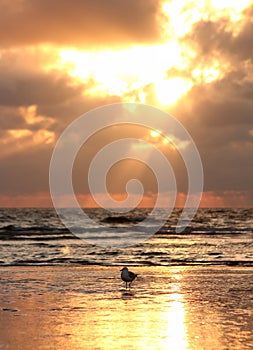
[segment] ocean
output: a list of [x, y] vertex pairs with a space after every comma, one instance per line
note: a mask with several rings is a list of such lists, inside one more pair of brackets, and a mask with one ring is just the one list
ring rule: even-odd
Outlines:
[[[253, 266], [253, 209], [199, 209], [189, 226], [179, 235], [175, 230], [181, 210], [175, 208], [163, 227], [149, 239], [135, 245], [123, 248], [101, 247], [96, 244], [89, 244], [75, 236], [66, 228], [58, 217], [54, 209], [20, 208], [2, 208], [0, 212], [0, 265], [6, 266], [49, 265], [95, 265], [110, 266], [114, 265], [143, 266], [174, 266], [197, 265], [232, 265]], [[85, 209], [86, 214], [99, 223], [115, 227], [129, 225], [139, 221], [149, 213], [149, 209], [137, 209], [125, 214], [125, 219], [116, 214], [113, 215], [102, 209]], [[93, 229], [93, 238], [99, 233], [99, 227], [97, 231]], [[91, 229], [87, 225], [87, 232]]]

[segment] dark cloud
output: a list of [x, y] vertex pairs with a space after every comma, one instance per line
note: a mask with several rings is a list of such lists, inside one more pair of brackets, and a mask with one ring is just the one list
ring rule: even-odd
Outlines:
[[1, 160], [1, 173], [0, 194], [31, 194], [43, 191], [48, 191], [48, 172], [52, 149], [52, 145], [41, 145], [34, 147], [31, 146], [21, 152], [16, 151], [16, 152]]
[[0, 106], [0, 129], [1, 131], [11, 129], [21, 129], [25, 128], [26, 124], [23, 118], [21, 118], [20, 114], [16, 108], [8, 107], [4, 106]]
[[[208, 55], [215, 50], [223, 50], [229, 46], [232, 38], [232, 33], [226, 31], [226, 26], [228, 22], [223, 19], [218, 22], [214, 21], [201, 21], [196, 23], [193, 28], [192, 32], [186, 35], [185, 39], [188, 39], [193, 45], [198, 47], [198, 53], [200, 56], [204, 55]], [[224, 48], [224, 43], [226, 44]]]
[[48, 73], [39, 72], [35, 75], [32, 74], [28, 75], [17, 76], [17, 74], [7, 74], [0, 72], [1, 78], [9, 80], [1, 85], [2, 79], [0, 81], [0, 104], [10, 106], [10, 105], [15, 106], [37, 104], [58, 104], [67, 99], [70, 99], [79, 94], [85, 86], [81, 88], [81, 86], [77, 87], [70, 86], [70, 79], [66, 74]]
[[55, 120], [55, 124], [52, 130], [58, 135], [73, 121], [80, 116], [89, 111], [107, 104], [116, 103], [121, 101], [120, 97], [116, 96], [104, 96], [104, 97], [84, 95], [78, 95], [73, 98], [67, 99], [60, 104], [56, 105], [50, 104], [39, 105], [38, 109], [38, 113], [43, 115], [52, 116]]
[[68, 45], [91, 46], [120, 45], [128, 44], [131, 42], [140, 43], [153, 41], [159, 39], [159, 25], [157, 19], [159, 8], [159, 1], [155, 0], [84, 0], [76, 0], [72, 1], [64, 0], [35, 0], [31, 1], [27, 0], [14, 0], [11, 4], [5, 0], [1, 0], [0, 5], [1, 9], [0, 13], [0, 40], [2, 46], [19, 45], [26, 45], [42, 43], [50, 43], [62, 45]]
[[[59, 104], [80, 94], [85, 89], [86, 85], [73, 86], [71, 79], [67, 74], [54, 71], [47, 72], [43, 70], [34, 63], [32, 65], [26, 62], [25, 58], [18, 54], [9, 53], [7, 52], [2, 55], [0, 62], [0, 105], [5, 106], [14, 106], [38, 104]], [[86, 84], [92, 85], [95, 84], [91, 81]]]
[[[251, 98], [245, 98], [245, 92], [248, 88], [247, 84], [240, 84], [240, 80], [232, 79], [231, 76], [215, 82], [203, 85], [195, 86], [177, 108], [174, 113], [181, 120], [183, 124], [191, 134], [199, 150], [202, 159], [205, 177], [205, 190], [243, 190], [252, 189], [253, 165], [252, 159], [253, 149], [253, 136], [250, 131], [253, 129], [253, 102]], [[238, 93], [238, 83], [240, 88]]]
[[239, 28], [239, 32], [237, 32], [237, 26], [236, 22], [232, 28], [231, 23], [228, 18], [223, 18], [216, 21], [209, 21], [211, 20], [197, 22], [194, 26], [192, 32], [186, 35], [184, 40], [188, 41], [197, 48], [198, 55], [200, 59], [207, 59], [208, 56], [211, 55], [210, 59], [216, 56], [223, 56], [228, 60], [233, 62], [235, 60], [249, 60], [253, 62], [253, 47], [252, 43], [253, 29], [253, 24], [252, 15], [250, 12], [246, 12], [246, 16], [242, 20], [243, 26]]
[[191, 101], [192, 109], [191, 113], [193, 118], [197, 119], [200, 126], [204, 125], [209, 128], [217, 128], [219, 131], [222, 127], [227, 129], [232, 128], [237, 132], [238, 132], [237, 126], [248, 126], [252, 125], [253, 101], [250, 99], [245, 99], [243, 94], [248, 90], [248, 86], [240, 85], [240, 83], [227, 80], [227, 77], [211, 84], [201, 85], [195, 86], [188, 95], [188, 97]]

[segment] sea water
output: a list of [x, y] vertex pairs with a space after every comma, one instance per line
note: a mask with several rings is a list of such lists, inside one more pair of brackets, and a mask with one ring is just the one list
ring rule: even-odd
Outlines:
[[[0, 209], [0, 265], [60, 265], [64, 264], [73, 265], [117, 265], [162, 266], [199, 264], [226, 265], [253, 265], [253, 209], [199, 209], [192, 221], [183, 233], [177, 234], [175, 230], [181, 210], [175, 209], [163, 227], [155, 234], [147, 240], [126, 248], [102, 247], [96, 244], [96, 236], [100, 231], [101, 223], [107, 222], [110, 226], [110, 218], [115, 218], [116, 214], [112, 215], [101, 209], [86, 209], [85, 211], [97, 224], [97, 228], [87, 226], [86, 230], [93, 233], [95, 244], [90, 244], [72, 234], [63, 224], [57, 215], [54, 209], [16, 209]], [[137, 209], [126, 214], [126, 222], [114, 221], [113, 226], [116, 231], [118, 226], [133, 224], [140, 221], [149, 213], [149, 209]]]

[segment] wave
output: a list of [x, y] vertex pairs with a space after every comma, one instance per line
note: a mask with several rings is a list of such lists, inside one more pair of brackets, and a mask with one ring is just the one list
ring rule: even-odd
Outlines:
[[18, 232], [16, 231], [23, 232], [35, 231], [40, 232], [68, 232], [68, 229], [60, 227], [61, 228], [57, 228], [48, 226], [27, 226], [25, 227], [13, 225], [9, 224], [11, 225], [8, 225], [0, 227], [0, 233], [1, 231], [8, 232]]
[[[125, 262], [121, 262], [111, 263], [107, 261], [103, 262], [90, 259], [60, 258], [42, 259], [35, 259], [15, 260], [9, 263], [8, 262], [0, 261], [0, 266], [54, 266], [58, 265], [73, 266], [85, 266], [89, 265], [104, 266], [121, 266], [125, 264]], [[197, 265], [206, 266], [246, 266], [250, 267], [253, 266], [253, 262], [245, 260], [219, 260], [208, 260], [208, 261], [184, 259], [175, 259], [165, 260], [161, 259], [160, 261], [155, 262], [147, 260], [139, 261], [131, 261], [131, 263], [128, 263], [128, 266], [199, 266]]]
[[[39, 226], [23, 227], [12, 225], [7, 225], [0, 228], [0, 240], [31, 240], [29, 239], [38, 240], [51, 240], [80, 239], [66, 228], [58, 228], [47, 226]], [[252, 234], [253, 230], [250, 228], [226, 227], [221, 228], [213, 227], [188, 227], [180, 234], [175, 233], [175, 227], [167, 227], [165, 226], [158, 231], [153, 237], [169, 238], [167, 239], [177, 238], [194, 235], [199, 236], [216, 236], [229, 235], [233, 236], [247, 234]], [[95, 228], [87, 228], [86, 232], [89, 233], [90, 238], [92, 233], [93, 239], [100, 238], [105, 231], [103, 226]], [[121, 219], [117, 220], [110, 220], [112, 219], [106, 221], [112, 228], [121, 227], [123, 222]], [[79, 228], [77, 227], [73, 227], [73, 232], [78, 232]], [[80, 227], [80, 232], [83, 232], [83, 228]], [[131, 221], [129, 226], [132, 226], [133, 221]], [[123, 225], [126, 227], [126, 220]], [[85, 231], [84, 236], [85, 238]]]

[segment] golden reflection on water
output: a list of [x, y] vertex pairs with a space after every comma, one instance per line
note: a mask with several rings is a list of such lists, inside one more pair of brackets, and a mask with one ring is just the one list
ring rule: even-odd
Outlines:
[[[121, 291], [121, 301], [116, 295], [114, 299], [110, 301], [100, 298], [87, 302], [90, 306], [77, 322], [71, 329], [66, 330], [67, 333], [72, 333], [76, 343], [82, 349], [140, 349], [144, 350], [163, 349], [180, 350], [189, 349], [189, 344], [187, 338], [187, 326], [185, 316], [185, 302], [181, 290], [180, 278], [176, 275], [175, 282], [171, 286], [171, 290], [160, 294], [151, 296], [142, 291], [142, 296], [137, 290], [125, 291]], [[75, 305], [78, 300], [74, 300]], [[82, 337], [85, 333], [85, 339]]]
[[[212, 273], [211, 278], [200, 272], [196, 276], [186, 269], [142, 269], [134, 286], [130, 292], [123, 289], [117, 277], [112, 278], [112, 273], [117, 276], [119, 269], [93, 268], [80, 270], [58, 270], [56, 275], [55, 269], [40, 274], [35, 270], [28, 276], [13, 272], [9, 275], [2, 272], [3, 287], [0, 291], [1, 302], [0, 313], [0, 348], [30, 350], [34, 349], [47, 350], [57, 349], [86, 350], [106, 349], [145, 350], [167, 349], [174, 350], [193, 350], [204, 349], [213, 350], [229, 348], [250, 349], [249, 341], [252, 328], [247, 310], [247, 304], [240, 308], [237, 301], [227, 297], [229, 289], [222, 282], [225, 276]], [[236, 275], [230, 274], [230, 282], [239, 288]]]
[[[182, 295], [176, 293], [170, 296], [172, 300], [169, 309], [165, 315], [167, 319], [168, 340], [167, 338], [164, 345], [167, 345], [167, 349], [175, 349], [182, 350], [187, 349], [189, 344], [187, 340], [187, 331], [185, 319], [185, 311], [184, 304], [182, 301]], [[163, 321], [166, 322], [166, 319]]]
[[[67, 330], [67, 333], [71, 332], [76, 340], [79, 339], [79, 344], [80, 348], [85, 348], [89, 343], [89, 348], [95, 347], [103, 349], [118, 349], [122, 348], [129, 349], [172, 349], [183, 350], [188, 348], [187, 331], [185, 321], [185, 312], [181, 294], [172, 293], [169, 297], [169, 302], [165, 297], [162, 304], [148, 300], [143, 303], [143, 300], [138, 300], [134, 293], [124, 293], [121, 306], [114, 302], [109, 303], [105, 300], [97, 300], [93, 305], [92, 310], [85, 313], [75, 326], [71, 330]], [[82, 339], [82, 334], [86, 334], [86, 339]]]
[[173, 284], [171, 284], [171, 291], [172, 293], [168, 295], [167, 303], [165, 304], [163, 309], [164, 311], [161, 316], [162, 318], [160, 322], [164, 322], [166, 326], [166, 337], [162, 337], [161, 348], [166, 349], [172, 349], [183, 350], [188, 348], [189, 344], [187, 338], [187, 327], [185, 317], [186, 313], [185, 308], [185, 301], [182, 292], [181, 284], [182, 274], [178, 274], [176, 268], [174, 271], [173, 267], [170, 272], [173, 279]]

